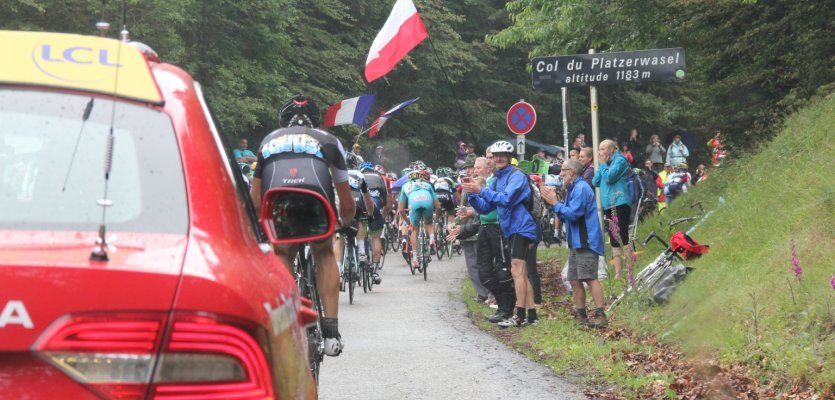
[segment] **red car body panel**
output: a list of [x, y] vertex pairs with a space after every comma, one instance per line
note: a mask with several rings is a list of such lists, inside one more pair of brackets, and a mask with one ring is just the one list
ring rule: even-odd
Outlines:
[[[231, 165], [210, 126], [191, 77], [175, 65], [147, 62], [164, 100], [164, 106], [145, 104], [168, 114], [175, 132], [184, 172], [188, 214], [187, 235], [107, 231], [107, 235], [118, 235], [107, 261], [90, 261], [90, 255], [98, 232], [28, 231], [0, 230], [0, 312], [8, 301], [21, 301], [33, 324], [30, 328], [18, 323], [0, 326], [0, 397], [29, 398], [98, 398], [84, 386], [42, 360], [30, 351], [45, 329], [64, 315], [77, 312], [142, 311], [181, 312], [214, 315], [246, 321], [267, 333], [267, 348], [263, 349], [272, 374], [273, 392], [276, 398], [316, 398], [316, 386], [307, 364], [306, 334], [297, 319], [300, 301], [293, 277], [274, 254], [254, 233], [253, 222], [233, 179]], [[73, 92], [72, 90], [38, 88], [45, 91]], [[112, 97], [96, 94], [106, 100]]]

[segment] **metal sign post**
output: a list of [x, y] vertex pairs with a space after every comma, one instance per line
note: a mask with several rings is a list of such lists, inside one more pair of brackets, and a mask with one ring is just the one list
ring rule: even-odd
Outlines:
[[564, 153], [563, 155], [566, 160], [569, 158], [568, 155], [570, 149], [568, 147], [568, 133], [567, 110], [567, 90], [566, 86], [561, 88], [562, 98], [562, 115], [564, 147]]
[[524, 159], [525, 149], [525, 136], [524, 134], [522, 135], [518, 135], [517, 138], [517, 154], [519, 157], [519, 161], [525, 160]]

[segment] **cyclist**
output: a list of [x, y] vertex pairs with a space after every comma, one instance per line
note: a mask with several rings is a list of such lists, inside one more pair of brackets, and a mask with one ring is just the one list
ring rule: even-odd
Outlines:
[[455, 208], [458, 202], [455, 181], [450, 177], [455, 174], [450, 168], [444, 167], [440, 167], [437, 172], [438, 179], [434, 182], [433, 186], [437, 197], [442, 209], [447, 211], [446, 221], [443, 222], [448, 225], [453, 222], [455, 212]]
[[[360, 171], [363, 173], [371, 199], [374, 205], [373, 219], [369, 220], [369, 233], [372, 238], [372, 256], [373, 268], [372, 275], [374, 284], [380, 284], [379, 269], [382, 246], [381, 236], [385, 221], [384, 217], [390, 210], [389, 196], [386, 182], [371, 162], [364, 162], [360, 167]], [[359, 240], [364, 240], [365, 236], [364, 229], [360, 229]], [[364, 253], [364, 246], [361, 252]]]
[[[257, 164], [252, 183], [251, 194], [256, 210], [260, 210], [262, 196], [269, 188], [290, 186], [313, 190], [323, 195], [334, 205], [335, 200], [334, 191], [339, 200], [338, 212], [343, 224], [351, 221], [355, 211], [355, 203], [351, 195], [343, 146], [337, 138], [325, 130], [318, 128], [320, 121], [319, 111], [314, 101], [307, 97], [298, 95], [285, 102], [279, 113], [279, 128], [266, 136], [259, 147]], [[344, 346], [338, 328], [339, 273], [333, 253], [332, 237], [312, 244], [312, 250], [316, 265], [316, 277], [323, 308], [324, 317], [322, 323], [326, 355], [339, 356]], [[275, 246], [275, 252], [289, 269], [298, 250], [298, 244]]]
[[404, 213], [407, 205], [409, 210], [409, 219], [411, 231], [410, 240], [412, 252], [412, 266], [416, 268], [420, 265], [418, 258], [415, 253], [417, 246], [417, 239], [418, 223], [421, 217], [424, 219], [424, 223], [430, 242], [430, 247], [434, 248], [434, 226], [432, 217], [435, 212], [440, 209], [440, 205], [436, 197], [433, 187], [429, 184], [430, 174], [424, 170], [414, 170], [409, 175], [409, 181], [402, 188], [398, 210], [400, 213]]

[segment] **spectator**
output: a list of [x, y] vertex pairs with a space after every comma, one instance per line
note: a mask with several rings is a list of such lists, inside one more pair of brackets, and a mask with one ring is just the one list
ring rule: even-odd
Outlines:
[[382, 165], [385, 169], [391, 161], [391, 160], [383, 154], [384, 148], [382, 145], [377, 145], [373, 154], [369, 157], [369, 161], [376, 165]]
[[581, 149], [586, 146], [585, 139], [585, 135], [581, 133], [576, 136], [574, 141], [572, 145], [572, 148]]
[[693, 184], [695, 185], [707, 179], [707, 176], [704, 164], [699, 164], [693, 177]]
[[[460, 220], [465, 223], [469, 222], [469, 227], [465, 231], [469, 229], [471, 234], [464, 237], [460, 242], [463, 248], [468, 275], [473, 285], [476, 290], [479, 302], [483, 302], [487, 300], [491, 291], [482, 282], [478, 260], [477, 242], [478, 237], [473, 234], [479, 231], [480, 218], [472, 208], [467, 206], [467, 202], [457, 215]], [[475, 178], [478, 170], [476, 167], [478, 158], [473, 155], [466, 158], [464, 167], [467, 172], [467, 177], [471, 179]], [[486, 169], [486, 159], [481, 159], [485, 162], [481, 166]], [[465, 198], [466, 192], [464, 192], [461, 198]]]
[[233, 149], [233, 156], [238, 164], [242, 163], [249, 164], [256, 162], [257, 158], [253, 152], [248, 149], [248, 140], [244, 138], [240, 138], [238, 148]]
[[666, 198], [664, 192], [664, 188], [667, 178], [673, 171], [672, 166], [668, 163], [664, 163], [664, 169], [660, 172], [656, 181], [656, 185], [658, 189], [658, 202], [659, 200], [658, 209], [661, 210], [667, 207]]
[[712, 163], [714, 167], [719, 166], [726, 156], [725, 147], [723, 142], [721, 138], [721, 132], [717, 129], [713, 138], [708, 142], [708, 146], [712, 147]]
[[581, 177], [587, 181], [590, 185], [595, 173], [595, 166], [593, 162], [593, 149], [590, 147], [585, 147], [579, 151], [578, 160], [584, 167], [582, 171]]
[[[473, 233], [474, 226], [478, 227], [478, 234], [476, 255], [478, 268], [478, 276], [481, 282], [494, 296], [498, 308], [495, 314], [487, 319], [494, 324], [512, 317], [515, 295], [512, 284], [513, 280], [510, 270], [509, 257], [506, 253], [499, 222], [497, 210], [493, 210], [489, 213], [478, 215], [480, 224], [463, 225], [460, 230], [453, 230], [449, 239], [454, 239], [457, 233], [459, 238], [466, 237]], [[476, 174], [475, 180], [482, 186], [490, 186], [494, 179], [486, 158], [476, 158], [475, 168]], [[471, 208], [461, 211], [458, 216], [471, 216], [474, 210]]]
[[628, 162], [630, 164], [630, 168], [633, 164], [634, 158], [629, 144], [624, 142], [621, 146], [621, 154], [622, 154], [626, 157]]
[[644, 147], [639, 137], [637, 128], [633, 128], [630, 133], [625, 143], [629, 144], [629, 148], [632, 152], [633, 159], [631, 163], [633, 167], [639, 168], [643, 165], [644, 157], [641, 151]]
[[631, 200], [628, 187], [628, 171], [630, 167], [625, 157], [617, 151], [615, 142], [607, 139], [600, 143], [598, 154], [599, 164], [592, 180], [592, 184], [600, 188], [601, 200], [604, 211], [604, 219], [609, 221], [608, 231], [612, 248], [615, 265], [615, 279], [620, 278], [623, 264], [622, 255], [628, 259], [627, 263], [631, 266], [633, 256], [628, 234], [631, 212]]
[[571, 148], [569, 151], [569, 159], [577, 160], [580, 150], [575, 148]]
[[642, 181], [645, 191], [642, 208], [642, 216], [647, 215], [655, 211], [657, 207], [658, 201], [657, 199], [658, 191], [656, 184], [658, 178], [658, 174], [652, 169], [652, 161], [648, 159], [644, 161], [644, 166], [639, 175]]
[[[540, 187], [544, 201], [551, 206], [556, 215], [566, 226], [567, 243], [570, 250], [567, 275], [572, 288], [572, 292], [575, 308], [575, 320], [580, 324], [602, 329], [608, 324], [604, 311], [604, 297], [602, 287], [598, 279], [598, 269], [599, 257], [605, 254], [603, 240], [598, 218], [595, 194], [588, 182], [580, 178], [580, 174], [584, 167], [579, 161], [569, 160], [562, 166], [561, 173], [567, 192], [565, 202], [557, 203], [554, 188], [544, 186]], [[587, 317], [585, 291], [583, 283], [587, 284], [596, 308], [591, 318]]]
[[526, 203], [532, 194], [527, 182], [529, 177], [509, 164], [513, 153], [513, 145], [505, 141], [498, 141], [491, 146], [496, 169], [495, 174], [496, 179], [492, 185], [482, 187], [473, 181], [462, 185], [468, 193], [468, 200], [475, 210], [481, 214], [486, 214], [497, 209], [501, 230], [508, 242], [512, 273], [516, 296], [516, 315], [498, 323], [500, 327], [521, 326], [525, 324], [539, 324], [534, 305], [533, 290], [527, 276], [526, 261], [530, 247], [541, 239], [538, 225], [527, 208]]
[[348, 164], [349, 169], [357, 170], [360, 167], [358, 166], [364, 162], [363, 158], [360, 154], [361, 147], [358, 143], [354, 143], [351, 152], [346, 153], [346, 160]]
[[653, 134], [650, 139], [650, 144], [646, 146], [645, 153], [648, 159], [652, 161], [653, 167], [654, 172], [661, 172], [663, 169], [663, 167], [667, 150], [660, 142], [660, 138], [657, 134]]
[[675, 134], [673, 143], [669, 147], [667, 154], [667, 163], [668, 163], [674, 166], [680, 164], [686, 163], [689, 156], [689, 152], [686, 146], [682, 141], [682, 137], [679, 133]]
[[465, 162], [466, 158], [468, 154], [467, 150], [468, 150], [467, 144], [463, 142], [459, 142], [458, 147], [456, 151], [456, 159], [454, 165], [455, 169], [461, 169]]
[[691, 180], [691, 176], [687, 170], [687, 164], [682, 163], [675, 166], [673, 172], [667, 176], [664, 187], [665, 200], [668, 205], [680, 195], [684, 193], [688, 192], [688, 185]]

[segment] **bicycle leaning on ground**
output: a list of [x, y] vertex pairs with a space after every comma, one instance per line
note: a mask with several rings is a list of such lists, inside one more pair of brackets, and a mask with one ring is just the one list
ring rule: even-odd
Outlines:
[[609, 306], [606, 311], [609, 312], [627, 296], [633, 293], [640, 293], [645, 294], [652, 290], [662, 277], [666, 275], [672, 266], [673, 259], [676, 258], [682, 261], [684, 260], [678, 255], [683, 249], [679, 247], [674, 249], [661, 238], [653, 231], [645, 239], [642, 244], [645, 248], [651, 239], [655, 239], [661, 242], [665, 246], [665, 250], [652, 262], [648, 265], [635, 276], [633, 284], [621, 293]]

